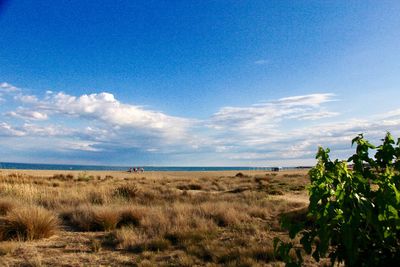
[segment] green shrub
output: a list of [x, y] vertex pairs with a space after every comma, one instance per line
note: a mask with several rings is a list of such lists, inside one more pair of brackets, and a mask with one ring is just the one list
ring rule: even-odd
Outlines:
[[[388, 132], [381, 145], [376, 147], [371, 144], [360, 135], [353, 139], [352, 144], [357, 143], [356, 153], [346, 161], [354, 163], [351, 169], [345, 161], [331, 161], [329, 157], [329, 150], [320, 148], [317, 155], [318, 163], [310, 172], [311, 184], [309, 188], [310, 202], [308, 210], [308, 217], [313, 217], [313, 225], [307, 227], [303, 224], [293, 224], [283, 221], [283, 226], [289, 229], [290, 238], [300, 237], [300, 247], [292, 242], [285, 243], [278, 239], [274, 240], [275, 250], [286, 262], [288, 266], [296, 266], [302, 263], [302, 253], [310, 254], [317, 261], [326, 256], [330, 258], [332, 265], [336, 263], [343, 263], [347, 266], [395, 266], [400, 260], [400, 219], [399, 215], [400, 205], [400, 138], [396, 143]], [[369, 157], [370, 148], [376, 150], [374, 158]], [[296, 251], [297, 259], [290, 257]]]

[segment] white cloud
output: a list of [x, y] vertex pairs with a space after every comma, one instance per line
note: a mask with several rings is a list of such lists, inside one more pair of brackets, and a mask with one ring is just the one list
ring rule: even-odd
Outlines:
[[[246, 142], [244, 151], [254, 151], [252, 152], [236, 153], [234, 157], [237, 161], [244, 155], [243, 160], [266, 161], [271, 159], [285, 161], [288, 159], [299, 159], [307, 158], [312, 159], [316, 152], [318, 146], [331, 147], [338, 157], [345, 159], [354, 151], [351, 147], [351, 141], [358, 133], [365, 133], [365, 136], [374, 143], [377, 143], [384, 135], [386, 131], [390, 131], [396, 136], [400, 134], [400, 116], [390, 120], [374, 121], [355, 119], [350, 119], [345, 122], [333, 122], [321, 124], [314, 126], [303, 126], [294, 130], [289, 131], [282, 129], [280, 135], [275, 138], [260, 138], [257, 143]], [[240, 147], [243, 142], [238, 141]]]
[[56, 125], [48, 125], [42, 126], [30, 123], [25, 123], [20, 129], [26, 133], [26, 135], [39, 137], [67, 137], [71, 136], [72, 137], [76, 136], [79, 132], [79, 130], [74, 129]]
[[61, 93], [53, 94], [45, 100], [35, 107], [50, 112], [72, 116], [93, 119], [100, 121], [112, 126], [116, 126], [130, 128], [140, 131], [152, 130], [163, 134], [166, 136], [173, 138], [180, 134], [184, 134], [188, 126], [193, 122], [189, 119], [178, 117], [170, 116], [160, 112], [147, 109], [140, 106], [125, 104], [115, 99], [113, 95], [109, 93], [104, 92], [97, 94], [84, 95], [77, 97]]
[[308, 120], [316, 120], [321, 119], [334, 117], [339, 115], [339, 113], [338, 112], [322, 111], [318, 111], [314, 112], [310, 112], [299, 114], [294, 114], [287, 117], [289, 119]]
[[59, 146], [62, 148], [60, 149], [69, 150], [85, 151], [90, 152], [97, 152], [102, 151], [102, 149], [96, 148], [95, 145], [99, 144], [96, 142], [91, 142], [76, 140], [72, 141], [62, 142]]
[[[172, 161], [173, 157], [188, 161], [194, 157], [205, 162], [201, 155], [212, 158], [212, 165], [218, 164], [215, 160], [231, 163], [266, 165], [281, 161], [287, 163], [312, 161], [318, 145], [335, 148], [339, 153], [348, 154], [351, 139], [359, 133], [363, 132], [376, 141], [383, 136], [386, 130], [400, 134], [400, 111], [396, 110], [365, 119], [355, 118], [343, 119], [335, 123], [334, 118], [340, 114], [334, 110], [329, 110], [327, 103], [335, 101], [335, 95], [327, 93], [293, 96], [242, 107], [222, 107], [207, 119], [199, 120], [174, 116], [137, 105], [121, 102], [111, 94], [104, 92], [75, 96], [59, 92], [47, 91], [43, 97], [25, 94], [21, 89], [6, 89], [15, 92], [13, 100], [23, 106], [7, 112], [9, 121], [0, 122], [0, 135], [4, 137], [19, 137], [18, 148], [28, 141], [30, 150], [34, 150], [35, 144], [39, 149], [51, 149], [51, 145], [44, 145], [54, 143], [56, 151], [72, 151], [85, 153], [102, 154], [94, 152], [114, 153], [127, 157], [127, 151], [155, 155], [164, 155]], [[12, 88], [12, 85], [2, 83], [3, 87]], [[31, 140], [41, 140], [37, 144]]]
[[29, 95], [19, 94], [15, 96], [14, 99], [21, 102], [31, 104], [36, 103], [38, 102], [38, 98], [36, 96], [32, 95]]
[[327, 111], [321, 108], [321, 104], [332, 101], [333, 94], [313, 94], [309, 95], [282, 98], [276, 101], [272, 101], [247, 107], [226, 107], [222, 108], [216, 113], [213, 116], [210, 123], [210, 127], [220, 130], [229, 130], [232, 132], [241, 132], [245, 135], [255, 132], [264, 132], [276, 128], [279, 122], [285, 119], [314, 120], [330, 117], [337, 116], [338, 112], [333, 112]]
[[47, 114], [46, 113], [22, 108], [19, 108], [15, 111], [11, 111], [7, 113], [6, 114], [6, 115], [14, 117], [19, 118], [26, 120], [47, 120], [48, 118]]
[[11, 93], [18, 92], [22, 89], [20, 89], [8, 83], [4, 82], [2, 83], [0, 83], [0, 94], [1, 92], [6, 93]]
[[[400, 112], [396, 110], [381, 116], [379, 120], [374, 117], [367, 119], [343, 119], [336, 121], [317, 123], [310, 123], [306, 121], [330, 118], [339, 115], [339, 113], [325, 110], [324, 104], [333, 100], [334, 94], [315, 94], [311, 95], [290, 97], [246, 107], [230, 107], [222, 108], [213, 116], [211, 126], [219, 133], [212, 136], [214, 143], [218, 144], [216, 151], [229, 158], [238, 162], [258, 163], [262, 165], [273, 160], [294, 162], [290, 159], [296, 159], [303, 163], [307, 158], [312, 161], [318, 146], [333, 147], [337, 152], [339, 157], [347, 157], [351, 153], [351, 141], [358, 133], [365, 133], [367, 137], [376, 142], [383, 137], [387, 130], [400, 135]], [[287, 125], [293, 125], [291, 120], [302, 121], [293, 128]]]
[[[7, 113], [10, 119], [17, 118], [22, 119], [26, 122], [21, 125], [16, 124], [12, 127], [20, 132], [21, 143], [35, 141], [38, 145], [37, 151], [53, 149], [59, 151], [76, 151], [89, 152], [106, 151], [124, 157], [128, 151], [138, 151], [156, 154], [163, 153], [170, 154], [196, 150], [203, 139], [192, 133], [193, 127], [198, 121], [187, 118], [171, 116], [164, 113], [140, 106], [120, 102], [111, 94], [105, 92], [75, 96], [59, 92], [47, 91], [42, 98], [26, 94], [22, 91], [12, 98], [17, 102], [21, 102], [23, 106]], [[45, 146], [44, 137], [55, 144], [52, 146]], [[31, 142], [29, 146], [35, 146]]]
[[[13, 98], [17, 101], [23, 102], [24, 106], [8, 112], [6, 114], [11, 117], [22, 119], [28, 122], [24, 127], [20, 127], [22, 131], [26, 131], [30, 134], [35, 135], [46, 133], [52, 136], [59, 135], [60, 132], [64, 132], [71, 136], [75, 135], [82, 139], [99, 140], [107, 140], [107, 146], [136, 147], [140, 147], [144, 148], [157, 145], [189, 144], [193, 142], [193, 138], [190, 133], [191, 127], [196, 121], [186, 118], [171, 116], [164, 113], [146, 108], [136, 105], [122, 103], [116, 99], [112, 94], [104, 92], [77, 96], [69, 95], [61, 92], [57, 93], [47, 91], [44, 97], [40, 100], [37, 96], [27, 95], [20, 93]], [[60, 121], [64, 124], [79, 124], [78, 128], [73, 131], [68, 131], [68, 127], [38, 126], [34, 127], [30, 122], [42, 120]]]
[[298, 96], [287, 97], [279, 99], [279, 100], [275, 102], [282, 105], [291, 107], [292, 106], [310, 106], [312, 107], [319, 106], [324, 103], [334, 101], [333, 97], [336, 95], [329, 93], [323, 93], [321, 94], [313, 94]]
[[0, 102], [4, 102], [5, 100], [4, 95], [16, 93], [20, 91], [20, 89], [8, 83], [4, 82], [3, 82], [1, 83], [0, 84]]
[[16, 137], [20, 137], [25, 135], [25, 132], [17, 129], [15, 128], [11, 125], [5, 122], [0, 122], [0, 134], [1, 136]]

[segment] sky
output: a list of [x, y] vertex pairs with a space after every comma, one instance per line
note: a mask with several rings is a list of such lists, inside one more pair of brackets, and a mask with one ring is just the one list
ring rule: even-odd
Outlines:
[[318, 146], [331, 148], [333, 158], [347, 159], [353, 152], [350, 140], [360, 133], [377, 144], [387, 131], [400, 138], [400, 1], [248, 1], [242, 0], [188, 1], [105, 1], [60, 0], [54, 1], [0, 0], [0, 162], [177, 166], [293, 166], [314, 164]]

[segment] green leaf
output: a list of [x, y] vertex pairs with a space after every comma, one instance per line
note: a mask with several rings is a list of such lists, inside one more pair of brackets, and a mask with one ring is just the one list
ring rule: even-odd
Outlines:
[[[355, 164], [350, 171], [345, 162], [337, 159], [333, 161], [329, 158], [329, 149], [319, 148], [316, 156], [318, 163], [309, 173], [311, 184], [308, 188], [310, 203], [308, 213], [313, 219], [313, 226], [305, 229], [303, 224], [290, 225], [288, 230], [291, 238], [300, 237], [300, 243], [304, 252], [310, 255], [318, 262], [328, 251], [332, 266], [336, 263], [343, 263], [347, 266], [389, 266], [399, 258], [400, 229], [400, 137], [395, 144], [392, 134], [387, 133], [381, 145], [377, 147], [369, 143], [361, 133], [352, 140], [352, 145], [357, 144], [356, 151], [347, 161]], [[288, 253], [294, 248], [292, 244], [280, 243], [280, 250], [286, 258], [282, 257], [287, 264], [298, 264], [302, 261], [301, 254], [296, 247], [297, 260], [295, 263]], [[376, 148], [376, 152], [373, 158], [369, 156], [369, 151]]]

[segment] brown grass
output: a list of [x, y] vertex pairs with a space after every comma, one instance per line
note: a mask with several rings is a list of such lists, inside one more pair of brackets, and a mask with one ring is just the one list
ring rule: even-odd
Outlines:
[[9, 241], [4, 241], [0, 243], [0, 256], [5, 256], [3, 255], [11, 254], [16, 250], [18, 245], [17, 242]]
[[70, 181], [74, 180], [74, 175], [70, 174], [55, 174], [52, 176], [52, 180], [53, 179], [64, 181]]
[[113, 195], [117, 197], [119, 197], [127, 199], [132, 199], [136, 197], [139, 191], [139, 190], [136, 185], [132, 184], [127, 184], [119, 186], [118, 187], [114, 189]]
[[[248, 172], [244, 171], [239, 174], [235, 172], [221, 173], [151, 173], [139, 174], [116, 173], [112, 175], [87, 172], [71, 172], [49, 173], [44, 176], [22, 173], [0, 174], [0, 232], [2, 240], [38, 240], [26, 247], [21, 247], [14, 242], [8, 247], [0, 244], [0, 262], [6, 262], [10, 266], [60, 265], [71, 266], [87, 265], [92, 266], [119, 266], [123, 265], [146, 266], [260, 266], [280, 264], [272, 249], [272, 241], [275, 236], [285, 237], [286, 233], [280, 228], [279, 220], [283, 216], [295, 222], [306, 219], [302, 211], [307, 205], [306, 183], [307, 178], [304, 172], [287, 175], [283, 173]], [[50, 239], [39, 239], [52, 236]], [[58, 228], [58, 234], [53, 236]]]
[[0, 232], [1, 240], [10, 240], [14, 239], [19, 240], [31, 240], [49, 237], [55, 234], [59, 227], [59, 222], [57, 218], [50, 212], [42, 208], [38, 207], [26, 207], [24, 208], [16, 209], [9, 212], [3, 220], [0, 226]]
[[77, 230], [86, 231], [91, 231], [96, 230], [98, 229], [96, 224], [95, 223], [95, 217], [94, 208], [89, 206], [80, 206], [76, 208], [71, 210], [62, 212], [60, 215], [64, 221], [64, 223], [71, 226]]
[[178, 185], [177, 188], [181, 190], [201, 190], [202, 188], [203, 187], [199, 184], [189, 183], [191, 184], [183, 185]]
[[200, 206], [200, 212], [204, 214], [207, 217], [211, 218], [218, 226], [225, 227], [240, 224], [248, 219], [248, 215], [240, 211], [240, 210], [233, 207], [228, 203], [220, 203], [216, 204], [212, 203], [208, 203]]
[[94, 215], [94, 226], [95, 224], [99, 230], [104, 231], [108, 231], [116, 229], [117, 225], [119, 224], [121, 219], [121, 215], [120, 211], [115, 209], [111, 207], [106, 207], [104, 208], [99, 208], [95, 210]]
[[141, 221], [145, 215], [145, 211], [146, 212], [144, 208], [136, 207], [126, 207], [128, 208], [124, 208], [120, 211], [120, 215], [119, 226], [128, 226], [130, 225], [135, 226], [139, 226]]
[[15, 208], [15, 203], [10, 200], [0, 200], [0, 216], [4, 216], [5, 215], [13, 209]]

